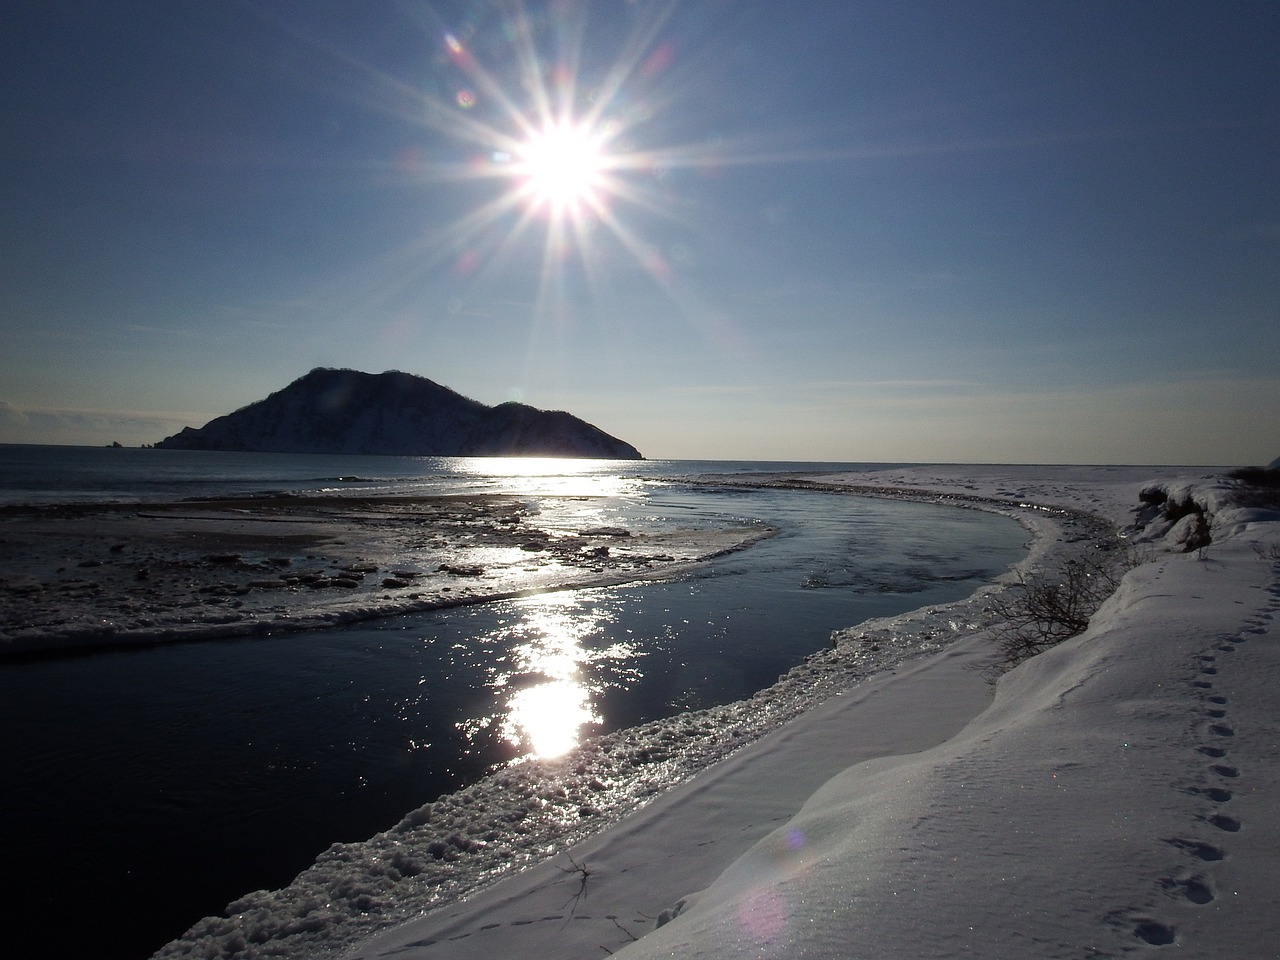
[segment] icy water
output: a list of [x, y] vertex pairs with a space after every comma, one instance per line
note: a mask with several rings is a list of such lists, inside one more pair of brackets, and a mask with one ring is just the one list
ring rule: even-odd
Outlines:
[[[697, 522], [755, 519], [779, 528], [779, 535], [671, 582], [574, 591], [283, 637], [180, 645], [0, 666], [4, 845], [27, 887], [23, 911], [35, 926], [53, 925], [70, 908], [102, 957], [144, 957], [198, 919], [251, 889], [283, 886], [332, 842], [360, 840], [388, 827], [408, 811], [522, 754], [559, 752], [581, 738], [748, 696], [827, 643], [833, 629], [965, 596], [1022, 558], [1026, 533], [1010, 519], [949, 508], [797, 491], [696, 489], [654, 479], [779, 465], [590, 464], [529, 474], [529, 465], [486, 473], [473, 462], [445, 464], [434, 473], [397, 458], [284, 458], [274, 465], [236, 455], [174, 459], [178, 476], [142, 470], [141, 483], [102, 467], [104, 452], [83, 453], [80, 479], [62, 476], [53, 496], [131, 498], [355, 485], [450, 492], [458, 488], [579, 490], [603, 496], [607, 511]], [[105, 451], [145, 464], [150, 451]]]

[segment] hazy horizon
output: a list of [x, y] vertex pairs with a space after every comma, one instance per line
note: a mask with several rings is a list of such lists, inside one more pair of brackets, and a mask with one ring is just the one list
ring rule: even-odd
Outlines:
[[802, 9], [760, 0], [506, 3], [412, 2], [365, 7], [286, 0], [266, 6], [149, 0], [135, 4], [21, 5], [3, 39], [1, 111], [11, 143], [1, 161], [5, 357], [0, 360], [0, 442], [148, 444], [256, 401], [319, 366], [414, 372], [491, 406], [509, 400], [568, 411], [658, 459], [961, 463], [1268, 464], [1280, 451], [1280, 116], [1279, 7], [1269, 2], [1069, 5], [813, 2]]
[[[800, 460], [771, 457], [739, 458], [669, 457], [642, 456], [641, 460], [599, 462], [637, 463], [664, 462], [687, 463], [708, 462], [795, 465], [844, 465], [870, 468], [921, 467], [1016, 467], [1109, 468], [1140, 467], [1179, 469], [1230, 469], [1268, 466], [1267, 462], [1228, 462], [1164, 463], [1151, 461], [1090, 463], [1086, 462], [939, 460], [892, 461], [888, 460]], [[595, 458], [579, 457], [548, 457], [518, 454], [468, 457], [362, 453], [278, 453], [270, 451], [215, 451], [157, 448], [160, 452], [185, 454], [224, 453], [271, 456], [342, 457], [368, 458], [373, 457], [456, 460], [526, 460], [548, 462], [559, 460], [597, 462]], [[76, 449], [116, 449], [112, 441], [75, 443], [0, 440], [0, 447], [62, 447]], [[138, 444], [120, 444], [123, 449], [151, 449], [151, 441]]]

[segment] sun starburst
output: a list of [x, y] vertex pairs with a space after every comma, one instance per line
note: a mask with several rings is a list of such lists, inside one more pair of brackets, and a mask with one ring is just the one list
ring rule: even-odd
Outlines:
[[601, 202], [600, 192], [605, 184], [604, 177], [609, 161], [605, 139], [582, 123], [559, 123], [534, 133], [519, 152], [518, 175], [523, 178], [523, 192], [536, 206], [545, 206], [554, 215], [568, 214], [576, 215], [586, 206], [599, 210]]
[[[587, 4], [576, 7], [574, 17], [534, 21], [519, 4], [505, 6], [502, 23], [461, 32], [441, 29], [441, 67], [449, 74], [448, 94], [423, 97], [425, 124], [466, 152], [465, 160], [431, 164], [424, 176], [493, 183], [495, 189], [478, 205], [433, 233], [428, 244], [437, 251], [450, 251], [469, 272], [498, 269], [534, 241], [540, 243], [541, 303], [548, 302], [570, 260], [580, 263], [592, 285], [604, 285], [615, 253], [627, 257], [670, 292], [671, 271], [652, 243], [646, 242], [637, 225], [645, 217], [672, 217], [660, 179], [676, 166], [707, 164], [707, 152], [644, 143], [654, 134], [656, 105], [665, 101], [662, 72], [671, 64], [671, 50], [660, 34], [676, 5], [665, 6], [620, 40], [616, 57], [604, 60], [584, 55]], [[623, 216], [624, 207], [644, 216]]]

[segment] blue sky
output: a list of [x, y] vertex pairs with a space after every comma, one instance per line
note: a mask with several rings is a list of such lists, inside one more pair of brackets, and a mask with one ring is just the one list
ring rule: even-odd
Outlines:
[[[185, 0], [16, 2], [0, 41], [0, 210], [0, 331], [0, 442], [146, 443], [256, 400], [319, 365], [418, 373], [489, 404], [511, 399], [570, 411], [637, 445], [648, 457], [871, 461], [1259, 463], [1280, 455], [1280, 5], [1272, 2], [803, 2], [729, 0], [472, 3]], [[585, 193], [557, 207], [530, 194], [522, 146], [545, 125], [540, 103], [600, 141]]]

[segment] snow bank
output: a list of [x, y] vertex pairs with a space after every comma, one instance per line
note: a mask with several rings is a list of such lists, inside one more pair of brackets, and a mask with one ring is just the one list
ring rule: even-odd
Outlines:
[[1229, 531], [1204, 554], [1166, 555], [1131, 572], [1086, 633], [1034, 659], [1001, 679], [994, 704], [954, 739], [917, 756], [888, 757], [845, 769], [815, 793], [795, 817], [762, 840], [704, 891], [673, 891], [672, 903], [685, 903], [677, 918], [620, 953], [629, 960], [664, 957], [983, 958], [1114, 956], [1174, 946], [1188, 956], [1275, 956], [1278, 928], [1272, 901], [1280, 836], [1273, 802], [1280, 778], [1280, 712], [1273, 693], [1280, 678], [1280, 653], [1271, 630], [1280, 601], [1280, 534], [1274, 522], [1241, 519], [1217, 485], [1168, 486], [1204, 507], [1210, 524]]

